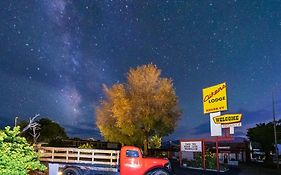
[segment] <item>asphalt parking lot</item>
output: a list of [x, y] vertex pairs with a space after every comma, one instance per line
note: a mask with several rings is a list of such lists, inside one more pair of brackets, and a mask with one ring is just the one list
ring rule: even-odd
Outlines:
[[280, 170], [274, 169], [268, 169], [258, 165], [249, 165], [243, 164], [238, 166], [240, 167], [231, 167], [230, 170], [224, 173], [210, 172], [197, 170], [193, 170], [185, 168], [180, 168], [176, 163], [174, 166], [173, 164], [174, 171], [176, 175], [218, 175], [216, 174], [225, 175], [281, 175], [281, 168]]

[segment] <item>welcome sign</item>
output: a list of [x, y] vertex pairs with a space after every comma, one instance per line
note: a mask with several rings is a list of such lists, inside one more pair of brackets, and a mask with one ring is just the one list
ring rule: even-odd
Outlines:
[[242, 116], [242, 114], [226, 114], [224, 115], [218, 116], [213, 118], [213, 119], [216, 125], [217, 124], [224, 124], [237, 123], [241, 122]]

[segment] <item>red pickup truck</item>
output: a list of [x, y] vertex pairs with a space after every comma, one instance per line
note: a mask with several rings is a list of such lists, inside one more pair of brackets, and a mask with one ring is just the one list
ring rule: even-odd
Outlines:
[[167, 175], [171, 174], [171, 166], [169, 160], [167, 159], [150, 158], [146, 158], [142, 157], [142, 154], [139, 148], [131, 146], [125, 146], [121, 148], [120, 165], [120, 174], [123, 175], [145, 175], [143, 174], [152, 175]]
[[118, 175], [172, 175], [171, 167], [170, 163], [168, 159], [152, 158], [147, 158], [143, 157], [141, 150], [137, 147], [131, 146], [125, 146], [121, 148], [121, 151], [109, 150], [82, 149], [72, 148], [43, 147], [42, 146], [39, 150], [41, 154], [40, 161], [47, 163], [49, 167], [49, 175], [93, 175], [97, 174]]

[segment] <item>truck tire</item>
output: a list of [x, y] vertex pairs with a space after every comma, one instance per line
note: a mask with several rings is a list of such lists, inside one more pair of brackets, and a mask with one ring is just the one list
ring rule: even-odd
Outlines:
[[80, 169], [73, 167], [67, 167], [67, 168], [63, 170], [63, 175], [82, 175], [81, 171], [80, 170]]
[[172, 175], [172, 173], [171, 173], [167, 170], [164, 168], [156, 168], [158, 169], [154, 169], [150, 171], [147, 173], [145, 174], [148, 175]]

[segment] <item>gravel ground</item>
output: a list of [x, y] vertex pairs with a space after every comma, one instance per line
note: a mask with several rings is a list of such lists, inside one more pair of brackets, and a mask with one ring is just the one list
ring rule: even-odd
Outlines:
[[241, 164], [243, 165], [239, 165], [239, 167], [231, 167], [229, 171], [224, 173], [210, 172], [206, 172], [198, 170], [191, 170], [186, 168], [182, 168], [177, 165], [174, 165], [173, 167], [176, 175], [218, 175], [216, 174], [225, 175], [281, 175], [281, 168], [280, 170], [274, 169], [267, 169], [257, 165], [249, 165]]

